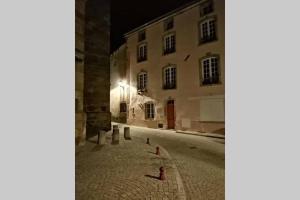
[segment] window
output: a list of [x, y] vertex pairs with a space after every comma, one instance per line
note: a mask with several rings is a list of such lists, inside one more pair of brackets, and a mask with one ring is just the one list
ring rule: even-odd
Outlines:
[[151, 101], [150, 103], [146, 103], [145, 106], [145, 119], [154, 119], [154, 105]]
[[147, 46], [146, 44], [142, 44], [138, 46], [138, 52], [137, 61], [139, 62], [147, 60]]
[[206, 58], [201, 61], [202, 75], [202, 85], [206, 85], [219, 83], [219, 61], [217, 57], [208, 57], [210, 58]]
[[121, 102], [120, 105], [120, 112], [127, 112], [127, 106], [126, 102]]
[[212, 0], [211, 0], [209, 1], [208, 1], [200, 5], [200, 15], [201, 17], [213, 12], [214, 11], [213, 2]]
[[173, 18], [171, 18], [167, 19], [164, 23], [164, 30], [166, 31], [172, 29], [174, 26]]
[[176, 43], [175, 38], [175, 34], [170, 34], [164, 37], [164, 55], [175, 52], [175, 47]]
[[164, 69], [164, 74], [163, 72], [164, 76], [163, 78], [164, 80], [164, 84], [163, 88], [166, 89], [175, 89], [176, 87], [176, 67], [174, 66], [169, 66]]
[[200, 43], [203, 43], [212, 41], [216, 40], [216, 23], [215, 19], [209, 19], [207, 20], [206, 20], [200, 24]]
[[145, 40], [146, 39], [146, 35], [145, 31], [140, 31], [138, 34], [138, 40], [139, 42]]
[[147, 74], [146, 72], [142, 72], [138, 74], [138, 90], [145, 90], [147, 87]]

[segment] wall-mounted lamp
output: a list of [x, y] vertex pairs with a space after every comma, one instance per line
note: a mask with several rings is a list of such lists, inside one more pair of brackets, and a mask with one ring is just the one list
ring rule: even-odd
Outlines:
[[127, 84], [126, 80], [121, 80], [123, 81], [119, 81], [119, 86], [122, 87], [126, 87], [127, 85]]

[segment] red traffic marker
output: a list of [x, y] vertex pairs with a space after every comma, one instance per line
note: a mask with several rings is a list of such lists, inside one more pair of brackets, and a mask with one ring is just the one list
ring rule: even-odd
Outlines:
[[156, 147], [156, 155], [160, 155], [160, 152], [159, 147]]
[[164, 168], [162, 167], [159, 168], [160, 172], [159, 179], [161, 180], [165, 180], [166, 179], [165, 174]]

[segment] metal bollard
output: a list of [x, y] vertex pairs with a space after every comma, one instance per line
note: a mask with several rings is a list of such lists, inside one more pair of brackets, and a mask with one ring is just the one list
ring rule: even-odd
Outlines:
[[165, 180], [166, 179], [165, 174], [164, 168], [162, 167], [160, 167], [159, 170], [160, 171], [159, 178], [161, 180]]
[[156, 155], [160, 155], [160, 152], [159, 147], [156, 147]]
[[128, 127], [124, 127], [124, 138], [127, 140], [131, 140], [130, 133], [130, 128]]
[[113, 128], [112, 139], [112, 144], [119, 144], [119, 130], [120, 129], [116, 128], [114, 130]]
[[145, 143], [150, 145], [150, 141], [148, 137], [147, 139], [147, 143]]

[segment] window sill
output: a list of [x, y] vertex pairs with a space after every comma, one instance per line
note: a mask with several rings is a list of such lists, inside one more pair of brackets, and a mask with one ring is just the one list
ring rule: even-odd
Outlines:
[[176, 50], [168, 52], [163, 52], [163, 56], [164, 56], [176, 53]]
[[142, 59], [144, 60], [137, 60], [137, 63], [141, 63], [147, 61], [147, 59]]
[[176, 88], [161, 88], [164, 90], [176, 90], [178, 88], [174, 87]]
[[145, 118], [145, 121], [154, 121], [156, 119], [152, 118]]
[[209, 87], [216, 86], [220, 86], [223, 84], [220, 82], [216, 83], [208, 84], [202, 84], [201, 82], [200, 87]]

